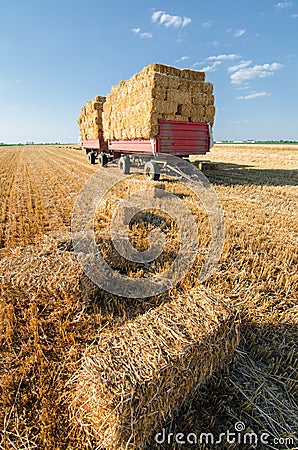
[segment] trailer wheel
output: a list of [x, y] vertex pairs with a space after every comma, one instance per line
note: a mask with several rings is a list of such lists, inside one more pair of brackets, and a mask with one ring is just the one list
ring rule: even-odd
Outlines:
[[158, 164], [153, 161], [147, 161], [144, 167], [144, 175], [145, 179], [150, 180], [159, 180], [160, 176], [160, 170]]
[[90, 163], [91, 164], [95, 164], [96, 155], [94, 153], [90, 152], [89, 154], [88, 152], [88, 159]]
[[124, 174], [129, 174], [130, 172], [130, 160], [128, 156], [121, 156], [118, 163], [119, 171]]
[[108, 162], [108, 158], [106, 154], [101, 152], [100, 154], [99, 152], [98, 159], [99, 165], [102, 167], [106, 165], [107, 165]]

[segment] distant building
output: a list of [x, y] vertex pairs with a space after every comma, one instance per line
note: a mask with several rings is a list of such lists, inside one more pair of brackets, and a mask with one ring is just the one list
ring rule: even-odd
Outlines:
[[26, 145], [34, 145], [34, 142], [32, 141], [28, 141], [27, 140]]

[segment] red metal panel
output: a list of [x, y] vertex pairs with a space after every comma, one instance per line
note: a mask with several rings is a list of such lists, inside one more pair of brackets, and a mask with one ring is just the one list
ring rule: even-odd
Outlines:
[[159, 152], [171, 154], [179, 156], [206, 154], [209, 150], [210, 146], [209, 127], [207, 122], [189, 122], [171, 121], [160, 119], [159, 124]]
[[[109, 145], [109, 149], [115, 152], [128, 153], [153, 153], [153, 151], [150, 139], [138, 139], [134, 140], [118, 140], [110, 141]], [[155, 139], [153, 142], [154, 143]]]
[[84, 140], [82, 141], [82, 145], [84, 148], [93, 149], [100, 149], [100, 140], [98, 139], [94, 140]]
[[82, 142], [82, 146], [85, 148], [89, 149], [93, 149], [108, 150], [108, 142], [104, 140], [104, 136], [102, 130], [100, 133], [100, 137], [99, 139], [87, 140], [83, 140]]

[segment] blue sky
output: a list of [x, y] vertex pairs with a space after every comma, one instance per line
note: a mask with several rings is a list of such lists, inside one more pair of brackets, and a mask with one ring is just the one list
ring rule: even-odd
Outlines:
[[79, 136], [77, 119], [81, 106], [92, 97], [109, 93], [111, 87], [123, 79], [127, 79], [150, 63], [156, 62], [206, 71], [206, 80], [213, 83], [217, 111], [214, 129], [215, 139], [285, 139], [298, 140], [298, 0], [284, 1], [258, 0], [187, 0], [183, 2], [174, 0], [129, 0], [125, 1], [77, 0], [1, 0], [0, 54], [1, 58], [0, 83], [0, 142], [77, 142]]

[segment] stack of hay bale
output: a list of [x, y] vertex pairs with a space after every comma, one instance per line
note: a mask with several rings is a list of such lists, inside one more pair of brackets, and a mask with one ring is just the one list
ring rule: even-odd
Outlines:
[[148, 139], [158, 135], [158, 119], [162, 118], [168, 120], [198, 122], [208, 122], [213, 126], [215, 113], [213, 90], [212, 83], [206, 82], [204, 72], [187, 69], [182, 69], [160, 64], [151, 64], [143, 69], [128, 80], [120, 82], [117, 86], [113, 86], [107, 97], [96, 97], [88, 102], [82, 109], [79, 117], [80, 135], [81, 139], [99, 139], [103, 131], [105, 140], [115, 140]]
[[87, 101], [86, 105], [82, 107], [78, 120], [80, 131], [80, 140], [86, 140], [101, 139], [103, 126], [102, 128], [103, 105], [106, 99], [106, 98], [101, 96], [97, 96], [91, 100]]
[[169, 120], [199, 122], [208, 122], [213, 125], [215, 112], [213, 90], [213, 85], [205, 80], [205, 72], [177, 68], [160, 64], [151, 64], [140, 71], [127, 81], [122, 81], [116, 86], [112, 87], [111, 93], [107, 97], [104, 106], [103, 125], [105, 140], [122, 139], [152, 138], [158, 135], [158, 119], [161, 118]]

